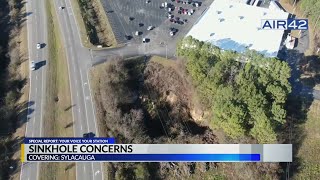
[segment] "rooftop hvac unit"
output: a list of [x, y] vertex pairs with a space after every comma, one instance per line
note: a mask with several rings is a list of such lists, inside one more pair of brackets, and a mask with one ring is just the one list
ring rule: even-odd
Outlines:
[[226, 19], [223, 18], [219, 18], [219, 21], [222, 22]]
[[256, 0], [253, 6], [258, 6], [259, 4], [259, 0]]

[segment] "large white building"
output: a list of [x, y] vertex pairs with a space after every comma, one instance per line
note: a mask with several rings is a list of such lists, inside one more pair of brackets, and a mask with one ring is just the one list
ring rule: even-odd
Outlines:
[[280, 9], [276, 9], [274, 8], [270, 9], [249, 5], [245, 3], [223, 0], [215, 0], [203, 15], [187, 34], [201, 41], [209, 42], [225, 50], [233, 50], [239, 52], [244, 52], [247, 48], [255, 50], [268, 57], [276, 57], [281, 46], [284, 32], [283, 30], [261, 30], [261, 19], [288, 19], [289, 14]]

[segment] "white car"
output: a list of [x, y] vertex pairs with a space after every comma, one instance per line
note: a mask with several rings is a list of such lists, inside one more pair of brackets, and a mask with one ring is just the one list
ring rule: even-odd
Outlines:
[[155, 27], [151, 26], [150, 26], [146, 29], [149, 31], [153, 29]]
[[37, 49], [41, 49], [41, 44], [39, 43], [37, 43]]
[[147, 42], [146, 38], [143, 38], [142, 42], [145, 43]]
[[62, 6], [60, 6], [59, 9], [62, 10], [65, 8]]
[[139, 30], [138, 32], [137, 30], [135, 33], [136, 36], [139, 36], [140, 34]]
[[31, 61], [30, 68], [32, 71], [36, 70], [36, 65], [34, 61]]
[[174, 35], [174, 31], [170, 31], [170, 36], [173, 36]]

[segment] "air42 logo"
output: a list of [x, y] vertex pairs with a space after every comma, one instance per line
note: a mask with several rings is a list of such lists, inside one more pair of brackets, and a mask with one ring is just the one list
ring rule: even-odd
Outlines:
[[307, 30], [308, 28], [308, 19], [289, 19], [285, 20], [281, 19], [263, 19], [261, 22], [261, 29], [266, 30]]

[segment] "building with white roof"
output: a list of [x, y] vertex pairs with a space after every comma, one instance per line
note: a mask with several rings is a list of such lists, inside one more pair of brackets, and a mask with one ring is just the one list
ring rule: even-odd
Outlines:
[[287, 19], [290, 14], [281, 10], [271, 9], [248, 5], [244, 3], [225, 1], [227, 0], [215, 0], [203, 15], [187, 34], [187, 36], [191, 36], [201, 41], [209, 42], [225, 50], [233, 50], [239, 52], [244, 52], [247, 48], [258, 51], [268, 57], [276, 57], [281, 46], [284, 32], [283, 30], [261, 30], [261, 19]]

